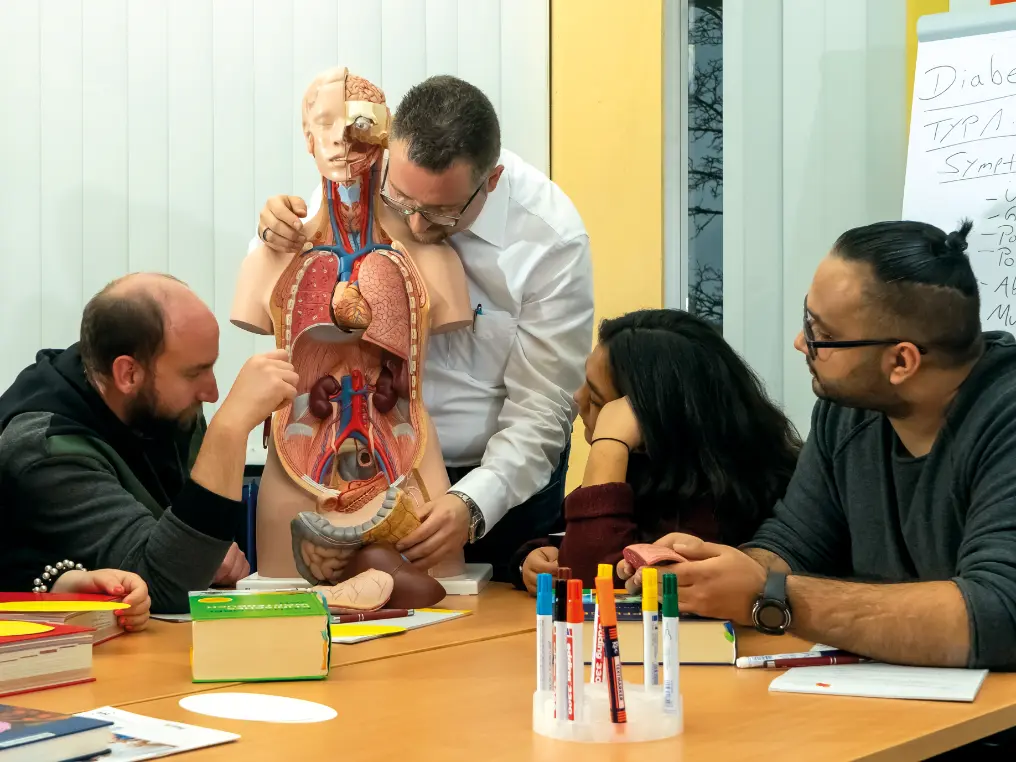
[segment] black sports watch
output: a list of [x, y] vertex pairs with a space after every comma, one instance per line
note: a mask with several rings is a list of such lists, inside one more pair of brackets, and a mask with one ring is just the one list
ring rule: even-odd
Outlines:
[[761, 633], [769, 635], [784, 635], [792, 621], [791, 609], [787, 601], [786, 586], [787, 575], [782, 572], [769, 570], [763, 591], [754, 604], [752, 611], [752, 619], [754, 627]]

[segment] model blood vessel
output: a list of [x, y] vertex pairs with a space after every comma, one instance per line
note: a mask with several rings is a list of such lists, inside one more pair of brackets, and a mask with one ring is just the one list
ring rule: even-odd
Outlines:
[[[274, 335], [277, 347], [286, 349], [301, 378], [296, 399], [273, 415], [266, 439], [268, 451], [257, 503], [258, 576], [272, 578], [300, 576], [318, 586], [342, 585], [361, 564], [350, 563], [363, 546], [379, 542], [394, 544], [419, 525], [420, 508], [450, 487], [435, 430], [422, 403], [423, 373], [429, 333], [459, 329], [471, 323], [472, 315], [464, 272], [455, 252], [447, 245], [423, 245], [413, 242], [401, 220], [379, 200], [380, 170], [391, 118], [382, 91], [366, 80], [338, 67], [321, 73], [310, 85], [303, 99], [303, 124], [307, 146], [321, 174], [323, 204], [317, 214], [303, 224], [311, 248], [298, 254], [282, 254], [260, 244], [243, 261], [231, 318], [235, 325], [254, 332]], [[390, 585], [365, 585], [358, 580], [358, 609], [377, 607], [362, 591], [377, 588], [381, 606], [394, 594]], [[434, 576], [451, 576], [462, 570], [461, 552], [430, 571]], [[343, 598], [342, 591], [330, 590], [330, 598]]]

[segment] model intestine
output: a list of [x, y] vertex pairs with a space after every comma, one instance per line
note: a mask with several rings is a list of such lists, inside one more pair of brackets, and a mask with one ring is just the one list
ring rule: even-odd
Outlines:
[[[419, 508], [449, 487], [433, 425], [423, 406], [421, 389], [427, 339], [431, 330], [452, 330], [468, 323], [471, 315], [464, 273], [455, 253], [447, 245], [406, 248], [388, 235], [378, 220], [379, 169], [391, 117], [380, 89], [340, 67], [323, 72], [310, 84], [303, 101], [304, 134], [322, 177], [322, 208], [303, 228], [312, 248], [299, 254], [282, 255], [260, 245], [243, 262], [231, 321], [257, 333], [274, 333], [277, 347], [286, 349], [301, 379], [296, 399], [271, 418], [269, 449], [258, 497], [258, 564], [261, 577], [291, 577], [295, 571], [315, 585], [330, 586], [325, 592], [342, 606], [373, 609], [386, 603], [394, 588], [383, 581], [386, 574], [413, 580], [414, 606], [431, 605], [444, 594], [440, 584], [420, 582], [396, 552], [383, 563], [391, 567], [347, 583], [350, 561], [363, 545], [396, 542], [419, 525]], [[456, 573], [462, 557], [449, 559], [441, 573]], [[434, 310], [430, 291], [438, 289], [440, 308]]]

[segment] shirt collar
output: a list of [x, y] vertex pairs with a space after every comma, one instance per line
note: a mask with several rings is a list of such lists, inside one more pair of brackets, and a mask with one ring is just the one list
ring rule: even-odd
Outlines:
[[503, 171], [495, 190], [488, 194], [482, 210], [468, 230], [475, 235], [496, 247], [503, 249], [510, 195], [510, 185], [507, 172]]

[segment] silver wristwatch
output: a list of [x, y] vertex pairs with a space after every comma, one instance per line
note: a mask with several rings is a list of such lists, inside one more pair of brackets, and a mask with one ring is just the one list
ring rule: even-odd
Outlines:
[[485, 521], [482, 513], [472, 498], [462, 492], [454, 490], [449, 490], [449, 494], [459, 497], [468, 507], [470, 519], [469, 526], [469, 543], [473, 544], [484, 535], [485, 527]]

